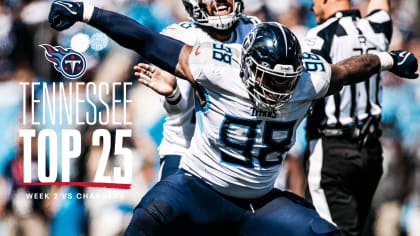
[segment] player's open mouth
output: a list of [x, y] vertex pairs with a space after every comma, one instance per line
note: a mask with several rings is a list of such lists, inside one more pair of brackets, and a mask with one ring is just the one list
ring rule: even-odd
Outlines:
[[229, 4], [223, 3], [217, 3], [212, 6], [212, 15], [217, 16], [222, 16], [230, 14], [232, 10], [232, 8]]

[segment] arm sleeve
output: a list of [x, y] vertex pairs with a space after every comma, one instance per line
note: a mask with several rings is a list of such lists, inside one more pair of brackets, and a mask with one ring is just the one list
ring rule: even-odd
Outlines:
[[192, 90], [192, 85], [191, 87], [190, 82], [182, 79], [177, 79], [177, 85], [180, 90], [181, 95], [181, 99], [175, 104], [172, 104], [168, 101], [167, 101], [166, 97], [163, 97], [161, 101], [163, 105], [164, 108], [168, 114], [175, 114], [183, 112], [190, 108], [190, 105], [194, 103], [189, 102], [193, 95]]
[[391, 16], [385, 11], [383, 10], [374, 10], [367, 15], [365, 19], [369, 20], [368, 21], [375, 33], [383, 33], [388, 41], [389, 43], [392, 37], [393, 29]]
[[157, 33], [145, 27], [132, 19], [117, 13], [101, 9], [95, 7], [93, 14], [89, 22], [89, 24], [102, 31], [122, 46], [133, 50], [137, 52], [150, 62], [171, 73], [174, 74], [176, 66], [178, 62], [179, 55], [184, 43], [166, 36]]

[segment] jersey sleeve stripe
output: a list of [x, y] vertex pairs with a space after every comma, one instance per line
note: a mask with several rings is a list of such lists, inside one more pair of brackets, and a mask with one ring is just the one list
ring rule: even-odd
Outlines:
[[367, 16], [364, 18], [368, 20], [368, 21], [375, 33], [384, 33], [389, 42], [392, 36], [392, 21], [391, 17], [386, 11], [378, 9], [373, 11]]
[[391, 17], [390, 16], [387, 12], [383, 10], [377, 9], [378, 10], [374, 10], [368, 14], [365, 18], [366, 18], [371, 21], [377, 23], [382, 23], [387, 21], [391, 21]]
[[369, 23], [375, 33], [384, 33], [386, 38], [387, 38], [388, 42], [391, 40], [392, 35], [393, 31], [392, 23], [393, 22], [389, 21], [382, 23], [376, 23], [369, 21]]

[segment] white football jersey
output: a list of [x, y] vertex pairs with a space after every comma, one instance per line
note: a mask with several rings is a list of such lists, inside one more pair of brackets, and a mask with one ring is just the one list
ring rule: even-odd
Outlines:
[[195, 106], [197, 123], [195, 132], [190, 148], [181, 161], [181, 167], [201, 178], [222, 194], [239, 198], [254, 198], [262, 196], [270, 191], [279, 172], [279, 168], [287, 151], [294, 144], [297, 127], [307, 113], [313, 100], [324, 96], [328, 90], [331, 74], [331, 67], [324, 59], [313, 54], [303, 53], [303, 63], [308, 72], [303, 73], [298, 82], [292, 98], [289, 103], [277, 111], [269, 112], [258, 110], [250, 98], [240, 75], [240, 55], [241, 45], [236, 44], [204, 43], [194, 47], [189, 60], [190, 69], [194, 78], [204, 92], [207, 103], [203, 108], [197, 101]]
[[[189, 147], [194, 131], [195, 123], [193, 94], [194, 90], [191, 87], [190, 83], [179, 78], [177, 82], [183, 99], [176, 105], [170, 105], [163, 97], [161, 100], [165, 109], [167, 112], [166, 120], [164, 124], [163, 139], [159, 147], [159, 155], [162, 157], [166, 155], [183, 155]], [[190, 22], [183, 22], [171, 25], [164, 29], [162, 33], [163, 34], [181, 41], [189, 45], [193, 46], [198, 43], [207, 42], [217, 42], [211, 36], [194, 23]], [[253, 27], [254, 25], [260, 23], [256, 17], [242, 16], [241, 15], [230, 39], [226, 43], [235, 43], [242, 44], [244, 38]]]

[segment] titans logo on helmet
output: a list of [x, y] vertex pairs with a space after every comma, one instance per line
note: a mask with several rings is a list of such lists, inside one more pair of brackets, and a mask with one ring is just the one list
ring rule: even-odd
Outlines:
[[243, 45], [244, 50], [247, 51], [253, 44], [255, 40], [255, 33], [254, 31], [250, 31], [246, 37], [245, 37]]
[[76, 79], [82, 76], [86, 69], [86, 59], [82, 54], [75, 51], [69, 48], [65, 49], [59, 46], [53, 46], [46, 44], [40, 45], [40, 47], [44, 48], [45, 52], [45, 56], [47, 60], [53, 64], [55, 69], [59, 72], [65, 77], [71, 79]]

